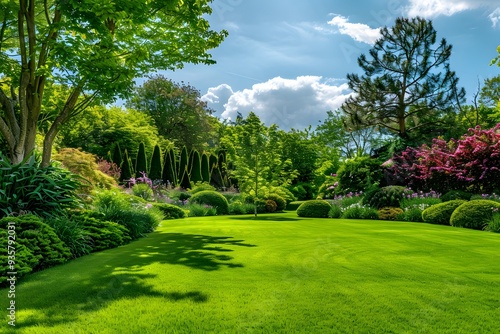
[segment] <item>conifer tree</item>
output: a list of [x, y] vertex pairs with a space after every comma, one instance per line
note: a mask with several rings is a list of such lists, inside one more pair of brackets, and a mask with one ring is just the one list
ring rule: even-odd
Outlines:
[[177, 175], [178, 180], [182, 182], [184, 170], [187, 170], [188, 166], [188, 152], [186, 146], [184, 146], [181, 151], [179, 159], [179, 164], [177, 170], [178, 174]]
[[162, 178], [162, 169], [161, 152], [160, 148], [157, 144], [154, 148], [154, 149], [151, 161], [150, 166], [149, 174], [148, 175], [151, 180], [161, 180]]
[[113, 149], [113, 153], [111, 157], [111, 161], [117, 165], [117, 166], [121, 166], [122, 162], [123, 162], [123, 158], [120, 147], [119, 142], [116, 142]]
[[125, 182], [130, 179], [132, 178], [132, 174], [131, 165], [130, 159], [128, 155], [128, 151], [125, 149], [123, 157], [123, 161], [121, 166], [121, 171], [120, 180], [121, 182]]
[[147, 173], [148, 170], [147, 165], [147, 160], [145, 151], [145, 147], [144, 143], [141, 142], [137, 153], [135, 165], [135, 173], [136, 177], [138, 177], [142, 176], [141, 172]]
[[176, 163], [175, 154], [173, 149], [171, 149], [166, 152], [165, 151], [164, 162], [163, 172], [162, 175], [163, 183], [166, 184], [170, 183], [174, 187], [178, 185], [178, 180], [177, 176], [176, 169], [177, 164]]
[[184, 171], [181, 179], [180, 186], [180, 187], [184, 189], [188, 189], [191, 188], [191, 184], [188, 172], [187, 167], [183, 169], [185, 170]]
[[207, 154], [203, 154], [201, 157], [201, 173], [203, 181], [204, 182], [210, 183], [210, 175], [209, 158]]
[[197, 150], [193, 150], [191, 166], [190, 180], [195, 184], [198, 182], [202, 182], [203, 181], [201, 169], [201, 161], [199, 152]]

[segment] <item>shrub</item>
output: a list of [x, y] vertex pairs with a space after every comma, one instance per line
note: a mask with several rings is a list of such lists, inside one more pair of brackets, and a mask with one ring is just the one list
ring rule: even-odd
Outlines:
[[488, 224], [485, 228], [485, 230], [493, 232], [500, 233], [500, 214], [497, 212], [499, 211], [495, 211], [491, 219], [488, 223]]
[[211, 205], [203, 204], [191, 203], [189, 206], [189, 211], [188, 216], [191, 217], [212, 216], [216, 215], [217, 213], [216, 209], [210, 206]]
[[441, 197], [442, 202], [445, 202], [453, 200], [464, 200], [469, 201], [471, 198], [472, 194], [464, 191], [458, 190], [450, 190], [442, 196]]
[[75, 217], [74, 220], [80, 220], [80, 223], [85, 234], [89, 239], [90, 243], [92, 246], [92, 251], [98, 251], [117, 247], [129, 242], [132, 239], [128, 236], [128, 232], [126, 228], [120, 224], [108, 221], [104, 221], [89, 217]]
[[51, 226], [62, 242], [69, 248], [73, 258], [76, 258], [90, 253], [93, 249], [90, 237], [85, 232], [82, 226], [78, 220], [72, 219], [72, 217], [66, 214], [47, 218], [43, 221]]
[[0, 218], [13, 213], [30, 212], [34, 213], [40, 216], [48, 216], [62, 211], [66, 208], [75, 207], [81, 203], [76, 192], [80, 184], [76, 175], [62, 168], [52, 165], [43, 169], [37, 160], [33, 156], [23, 163], [16, 165], [11, 165], [6, 158], [0, 157]]
[[192, 189], [188, 192], [190, 195], [194, 195], [196, 193], [207, 190], [211, 191], [215, 191], [217, 189], [208, 183], [204, 182], [196, 182], [196, 183]]
[[185, 211], [181, 208], [175, 205], [164, 203], [154, 203], [153, 206], [157, 208], [163, 213], [164, 217], [164, 219], [175, 219], [184, 218], [187, 216], [186, 215]]
[[277, 209], [277, 205], [275, 201], [269, 199], [265, 201], [265, 205], [266, 211], [267, 212], [271, 213], [276, 211]]
[[297, 212], [297, 216], [301, 217], [327, 218], [330, 210], [331, 206], [327, 201], [321, 200], [310, 200], [303, 203], [298, 207]]
[[15, 248], [15, 259], [14, 270], [10, 267], [9, 260], [9, 236], [15, 235], [11, 231], [9, 234], [9, 230], [4, 228], [0, 228], [0, 287], [6, 286], [8, 285], [7, 281], [8, 277], [7, 272], [15, 271], [17, 274], [17, 279], [31, 272], [38, 262], [38, 258], [34, 256], [31, 250], [23, 244], [16, 241]]
[[186, 201], [190, 199], [192, 195], [190, 193], [181, 191], [178, 195], [178, 199], [181, 201]]
[[153, 191], [149, 185], [144, 183], [140, 183], [133, 185], [131, 189], [133, 194], [134, 195], [139, 197], [147, 201], [152, 199], [153, 195]]
[[369, 203], [364, 203], [378, 209], [386, 207], [400, 207], [401, 202], [409, 191], [405, 187], [399, 186], [386, 186], [388, 187], [383, 187], [374, 192], [372, 196], [369, 199], [368, 197]]
[[193, 195], [190, 199], [190, 203], [194, 203], [203, 204], [209, 205], [215, 208], [218, 214], [228, 214], [228, 201], [224, 196], [217, 192], [208, 190], [204, 190]]
[[275, 210], [276, 211], [281, 211], [285, 210], [287, 203], [286, 205], [286, 200], [282, 197], [276, 194], [270, 194], [264, 199], [274, 201], [276, 205], [277, 206]]
[[445, 202], [434, 205], [426, 209], [422, 213], [422, 218], [424, 222], [433, 224], [450, 225], [450, 218], [455, 209], [467, 201], [463, 200], [450, 200]]
[[378, 210], [378, 216], [380, 220], [395, 220], [404, 212], [401, 208], [397, 207], [385, 207]]
[[66, 262], [71, 256], [71, 252], [63, 243], [52, 228], [37, 217], [33, 215], [25, 215], [16, 217], [6, 217], [0, 220], [0, 230], [8, 230], [9, 221], [15, 223], [16, 237], [16, 245], [24, 245], [32, 254], [36, 260], [36, 264], [32, 267], [34, 271], [43, 269]]
[[328, 217], [333, 218], [340, 218], [342, 215], [342, 209], [339, 205], [333, 204], [335, 205], [332, 205], [328, 214]]
[[292, 211], [296, 211], [299, 207], [299, 206], [305, 202], [306, 201], [295, 201], [288, 203], [286, 207], [286, 210]]
[[410, 207], [406, 207], [403, 212], [396, 217], [397, 220], [399, 220], [411, 222], [423, 222], [422, 214], [423, 210], [423, 206], [412, 206]]
[[246, 211], [243, 205], [244, 204], [239, 201], [235, 201], [235, 202], [230, 203], [228, 208], [229, 214], [238, 215], [245, 214], [246, 212]]
[[342, 210], [342, 213], [341, 217], [345, 219], [378, 219], [378, 214], [377, 210], [366, 206], [364, 206], [359, 203], [356, 203], [349, 206]]
[[379, 183], [382, 178], [382, 170], [381, 163], [379, 160], [368, 157], [358, 157], [353, 159], [349, 159], [344, 162], [337, 171], [337, 175], [340, 189], [343, 193], [356, 192], [363, 191], [368, 188], [373, 184]]
[[500, 203], [489, 200], [475, 200], [464, 203], [455, 209], [452, 214], [450, 219], [450, 223], [452, 226], [469, 228], [476, 229], [483, 229], [491, 221], [494, 212], [498, 211], [500, 207]]

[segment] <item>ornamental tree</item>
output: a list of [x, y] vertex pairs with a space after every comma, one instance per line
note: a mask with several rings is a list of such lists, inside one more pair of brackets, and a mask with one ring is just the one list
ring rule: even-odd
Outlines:
[[23, 0], [17, 1], [1, 0], [0, 8], [0, 133], [7, 144], [10, 160], [14, 163], [19, 163], [35, 149], [35, 137], [40, 120], [46, 87], [56, 84], [64, 87], [64, 103], [55, 105], [54, 117], [46, 131], [43, 144], [42, 165], [47, 166], [50, 161], [52, 144], [61, 126], [92, 103], [108, 103], [117, 98], [126, 98], [132, 90], [134, 78], [143, 76], [154, 70], [179, 69], [187, 62], [192, 63], [214, 64], [211, 56], [207, 51], [218, 46], [227, 34], [226, 30], [220, 32], [212, 31], [204, 15], [211, 14], [210, 0], [151, 0], [120, 0], [111, 2], [99, 0], [73, 1], [63, 0]]

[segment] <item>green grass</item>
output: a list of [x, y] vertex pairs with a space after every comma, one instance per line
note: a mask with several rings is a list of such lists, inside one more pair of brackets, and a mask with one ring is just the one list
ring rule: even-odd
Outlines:
[[[250, 216], [204, 217], [165, 221], [158, 231], [128, 245], [83, 257], [66, 264], [31, 275], [17, 285], [17, 333], [283, 333], [495, 333], [500, 326], [500, 234], [427, 224], [392, 222], [297, 218], [294, 213], [262, 215], [256, 220]], [[0, 291], [3, 311], [7, 308], [6, 289]], [[7, 319], [0, 326], [0, 332], [8, 332]]]

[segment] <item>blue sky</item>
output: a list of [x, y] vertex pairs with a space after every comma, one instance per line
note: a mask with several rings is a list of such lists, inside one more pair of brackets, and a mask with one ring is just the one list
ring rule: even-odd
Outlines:
[[266, 124], [276, 123], [283, 129], [304, 128], [326, 118], [326, 111], [337, 109], [349, 94], [346, 79], [347, 73], [361, 73], [357, 61], [359, 54], [368, 53], [382, 26], [392, 26], [397, 16], [412, 17], [417, 15], [431, 19], [439, 39], [444, 38], [454, 47], [451, 57], [451, 69], [455, 71], [460, 80], [459, 84], [467, 90], [468, 104], [478, 86], [484, 79], [500, 75], [500, 67], [488, 65], [497, 54], [496, 49], [500, 42], [500, 0], [359, 0], [355, 1], [331, 0], [286, 1], [282, 0], [214, 0], [212, 4], [213, 14], [208, 18], [214, 30], [226, 29], [230, 36], [216, 49], [211, 52], [218, 64], [209, 66], [201, 65], [187, 65], [184, 69], [163, 74], [177, 82], [186, 82], [197, 88], [219, 117], [233, 119], [239, 110], [244, 116], [250, 111], [256, 112]]

